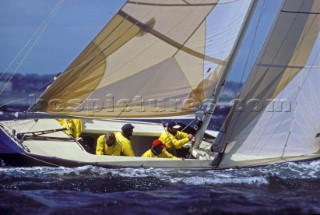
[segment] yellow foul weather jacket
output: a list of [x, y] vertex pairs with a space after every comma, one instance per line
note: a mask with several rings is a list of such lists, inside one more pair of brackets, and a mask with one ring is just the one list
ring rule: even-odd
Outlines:
[[57, 120], [61, 125], [64, 128], [66, 128], [65, 133], [66, 133], [73, 136], [75, 138], [79, 138], [82, 132], [82, 120], [80, 119], [73, 119], [67, 118], [69, 119], [57, 119]]
[[170, 148], [179, 149], [183, 147], [183, 145], [190, 141], [188, 137], [188, 134], [184, 132], [178, 131], [177, 130], [177, 134], [175, 136], [170, 133], [167, 130], [160, 135], [159, 139], [162, 143], [166, 145], [166, 148]]
[[62, 128], [68, 129], [63, 131], [65, 131], [65, 133], [66, 133], [73, 136], [74, 129], [75, 127], [74, 123], [72, 119], [57, 119], [57, 121], [61, 124]]
[[160, 155], [158, 156], [153, 154], [151, 150], [150, 148], [149, 150], [144, 153], [141, 157], [154, 158], [178, 158], [166, 151], [166, 149], [163, 149]]
[[106, 139], [105, 135], [102, 135], [97, 139], [96, 152], [97, 155], [109, 155], [118, 156], [122, 155], [129, 156], [135, 156], [131, 146], [131, 141], [129, 140], [125, 137], [119, 132], [115, 132], [115, 143], [113, 146], [109, 147], [106, 143]]
[[113, 146], [109, 147], [106, 143], [106, 139], [105, 135], [101, 135], [97, 140], [96, 150], [96, 154], [99, 155], [107, 155], [120, 156], [121, 154], [122, 149], [121, 146], [117, 140], [115, 142]]
[[74, 138], [79, 138], [82, 132], [82, 120], [80, 119], [73, 119], [74, 126], [74, 130], [73, 134]]
[[132, 149], [131, 142], [131, 141], [122, 135], [121, 132], [115, 132], [115, 136], [117, 143], [118, 141], [122, 148], [122, 154], [126, 156], [135, 156], [135, 155]]

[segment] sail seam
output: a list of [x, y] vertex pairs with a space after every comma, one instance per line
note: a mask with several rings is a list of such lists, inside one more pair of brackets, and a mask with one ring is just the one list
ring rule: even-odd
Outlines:
[[299, 11], [295, 11], [281, 10], [281, 12], [286, 13], [302, 14], [310, 14], [319, 15], [320, 13], [320, 12], [313, 12]]
[[281, 68], [287, 68], [300, 69], [315, 68], [320, 68], [320, 64], [319, 66], [297, 66], [285, 65], [269, 64], [259, 64], [256, 66], [266, 67]]
[[215, 58], [205, 55], [187, 47], [182, 44], [181, 44], [157, 31], [152, 28], [148, 25], [140, 22], [125, 12], [121, 10], [117, 13], [123, 17], [126, 17], [127, 20], [133, 23], [134, 23], [143, 30], [150, 33], [154, 36], [171, 45], [195, 57], [206, 60], [219, 65], [224, 65], [227, 63], [226, 62], [220, 59]]
[[[173, 42], [179, 45], [178, 47], [175, 47], [179, 49], [176, 52], [165, 64], [154, 76], [140, 91], [139, 93], [143, 91], [150, 85], [151, 81], [155, 79], [158, 75], [162, 73], [162, 72], [166, 67], [174, 58], [173, 58], [184, 46], [184, 44], [180, 44], [173, 40], [165, 36], [159, 32], [154, 30], [150, 26], [143, 23], [131, 16], [122, 10], [118, 10], [118, 15], [126, 17], [126, 19], [130, 22], [134, 23], [134, 24], [142, 29], [143, 29], [157, 37], [155, 34], [154, 33], [155, 33], [159, 34]], [[118, 117], [124, 112], [125, 108], [118, 114]], [[185, 42], [186, 43], [194, 33], [194, 31]], [[204, 18], [201, 23], [202, 23], [206, 20]], [[200, 25], [194, 30], [197, 30], [201, 24]], [[159, 37], [157, 38], [161, 39], [161, 37]], [[132, 100], [131, 98], [130, 102], [130, 104]], [[210, 11], [211, 11], [213, 7], [212, 7]], [[151, 33], [152, 30], [153, 33]]]
[[132, 4], [142, 5], [155, 6], [155, 5], [159, 6], [172, 7], [170, 6], [174, 7], [189, 6], [213, 6], [218, 4], [216, 3], [209, 3], [195, 4], [191, 4], [184, 1], [187, 4], [157, 4], [153, 3], [139, 2], [127, 1], [127, 3]]
[[45, 20], [33, 34], [24, 46], [10, 63], [0, 77], [7, 73], [9, 69], [18, 58], [20, 54], [22, 54], [34, 37], [35, 37], [34, 41], [28, 49], [26, 53], [21, 60], [14, 70], [11, 76], [8, 76], [5, 81], [7, 81], [0, 92], [0, 96], [3, 93], [8, 84], [12, 79], [21, 66], [29, 56], [34, 47], [37, 43], [42, 35], [44, 33], [50, 22], [55, 15], [63, 4], [65, 0], [60, 0], [53, 9], [49, 15]]
[[[270, 70], [268, 69], [274, 68], [278, 68], [276, 67], [287, 69], [300, 69], [304, 67], [300, 66], [291, 66], [287, 65], [287, 66], [282, 65], [270, 64], [258, 64], [258, 66], [267, 67], [266, 72]], [[273, 112], [269, 118], [267, 123], [263, 130], [259, 136], [259, 141], [257, 142], [260, 142], [263, 137], [268, 129], [270, 128], [270, 125], [272, 121], [275, 117], [275, 112]], [[289, 132], [285, 142], [285, 144], [282, 151], [281, 156], [282, 158], [284, 155], [286, 150], [292, 127], [292, 125], [293, 124], [291, 124]], [[279, 129], [281, 125], [284, 121], [284, 119], [282, 120], [280, 120], [280, 122], [276, 127]], [[285, 41], [282, 41], [280, 46], [276, 53], [278, 54], [284, 42]], [[274, 134], [273, 134], [271, 135], [270, 135], [267, 142], [271, 141], [271, 140], [274, 136]], [[283, 95], [283, 90], [279, 95], [279, 99], [281, 100]], [[285, 83], [287, 84], [290, 81], [289, 76], [286, 79]], [[251, 151], [256, 150], [257, 145], [255, 145]], [[273, 62], [276, 57], [277, 56], [274, 56], [272, 62]], [[293, 115], [292, 123], [294, 122], [294, 117]], [[252, 86], [251, 84], [250, 88], [250, 90]], [[291, 26], [290, 28], [292, 28], [292, 23]], [[254, 83], [254, 81], [251, 82]], [[285, 116], [281, 117], [284, 118], [284, 117]], [[277, 22], [279, 21], [278, 19]]]

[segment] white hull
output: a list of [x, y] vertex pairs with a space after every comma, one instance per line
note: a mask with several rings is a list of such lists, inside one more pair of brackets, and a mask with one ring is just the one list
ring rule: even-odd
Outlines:
[[[132, 147], [137, 157], [95, 155], [91, 148], [91, 154], [78, 142], [62, 131], [46, 134], [38, 135], [37, 138], [29, 138], [19, 142], [17, 138], [13, 134], [15, 129], [15, 134], [28, 132], [30, 137], [30, 132], [42, 131], [46, 130], [61, 129], [60, 124], [54, 119], [40, 119], [36, 122], [33, 120], [22, 120], [2, 122], [2, 134], [5, 133], [9, 136], [11, 141], [4, 142], [5, 137], [0, 144], [12, 146], [7, 153], [4, 149], [0, 151], [0, 155], [19, 154], [24, 157], [36, 161], [30, 163], [43, 163], [40, 165], [61, 166], [75, 166], [90, 165], [110, 167], [143, 167], [166, 168], [189, 169], [212, 169], [210, 162], [214, 159], [214, 154], [210, 151], [211, 143], [203, 141], [198, 150], [193, 150], [192, 153], [196, 159], [187, 159], [183, 160], [177, 159], [151, 158], [142, 158], [141, 155], [150, 148], [153, 140], [157, 138], [164, 130], [161, 124], [141, 122], [132, 122], [135, 127], [132, 139]], [[83, 119], [83, 134], [84, 140], [89, 140], [85, 137], [90, 137], [93, 143], [99, 135], [103, 134], [107, 131], [119, 131], [125, 122], [120, 120], [103, 120]], [[209, 131], [213, 136], [218, 132]], [[62, 141], [58, 138], [64, 138]]]

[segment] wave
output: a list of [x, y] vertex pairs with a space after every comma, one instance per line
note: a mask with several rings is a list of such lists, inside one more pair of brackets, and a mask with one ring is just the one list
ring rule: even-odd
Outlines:
[[[116, 169], [109, 169], [91, 166], [80, 167], [76, 168], [54, 167], [9, 168], [0, 168], [0, 189], [36, 189], [38, 187], [42, 189], [53, 187], [56, 189], [85, 190], [85, 188], [95, 192], [109, 192], [116, 191], [124, 187], [125, 189], [150, 190], [154, 187], [162, 187], [186, 185], [204, 185], [202, 186], [230, 184], [239, 185], [243, 184], [259, 186], [263, 185], [282, 186], [284, 182], [288, 182], [288, 186], [292, 185], [306, 182], [314, 184], [320, 180], [320, 161], [314, 161], [310, 162], [275, 164], [264, 167], [254, 168], [232, 169], [201, 171], [188, 170], [156, 169], [150, 168], [146, 169], [142, 168], [134, 169], [130, 168]], [[112, 183], [112, 186], [107, 186]]]
[[194, 171], [145, 168], [134, 169], [130, 168], [118, 169], [108, 169], [90, 166], [71, 168], [58, 167], [8, 168], [0, 168], [0, 209], [2, 214], [86, 214], [90, 213], [101, 214], [120, 214], [191, 214], [236, 213], [293, 214], [320, 213], [319, 203], [320, 177], [320, 161], [278, 164], [263, 167], [204, 171]]

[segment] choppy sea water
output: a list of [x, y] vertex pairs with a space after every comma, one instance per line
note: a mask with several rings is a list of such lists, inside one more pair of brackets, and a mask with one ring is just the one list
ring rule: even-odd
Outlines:
[[256, 168], [198, 171], [155, 169], [134, 169], [130, 168], [120, 169], [108, 169], [90, 166], [76, 168], [50, 167], [14, 168], [0, 167], [0, 214], [146, 214], [221, 214], [228, 213], [301, 214], [320, 213], [320, 161], [311, 161], [313, 162], [279, 164]]

